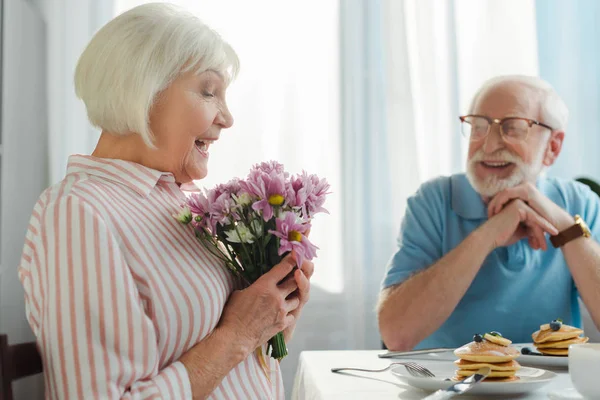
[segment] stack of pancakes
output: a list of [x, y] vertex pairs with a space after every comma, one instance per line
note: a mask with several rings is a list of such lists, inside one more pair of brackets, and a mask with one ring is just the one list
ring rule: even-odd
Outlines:
[[581, 329], [560, 323], [560, 328], [556, 330], [551, 329], [551, 324], [545, 324], [540, 326], [540, 329], [532, 334], [533, 341], [537, 351], [545, 355], [558, 356], [568, 356], [568, 349], [571, 344], [579, 344], [588, 342], [589, 338], [579, 336], [585, 332]]
[[516, 373], [520, 368], [520, 364], [515, 360], [520, 354], [519, 350], [511, 346], [511, 341], [500, 336], [494, 336], [490, 334], [486, 334], [479, 338], [481, 341], [473, 341], [455, 350], [454, 353], [460, 359], [454, 362], [459, 367], [453, 380], [462, 380], [469, 376], [474, 375], [481, 367], [489, 367], [492, 371], [485, 380], [495, 382], [504, 382], [517, 380]]

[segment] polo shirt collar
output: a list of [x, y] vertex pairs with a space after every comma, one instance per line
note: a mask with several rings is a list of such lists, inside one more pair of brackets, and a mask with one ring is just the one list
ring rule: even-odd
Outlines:
[[487, 208], [480, 195], [472, 187], [465, 174], [460, 174], [451, 176], [451, 205], [454, 212], [461, 217], [467, 219], [487, 219]]

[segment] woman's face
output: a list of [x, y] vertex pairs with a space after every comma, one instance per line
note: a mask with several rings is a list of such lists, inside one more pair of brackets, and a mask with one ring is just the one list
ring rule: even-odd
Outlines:
[[226, 86], [222, 76], [213, 71], [207, 71], [197, 75], [192, 72], [181, 75], [164, 91], [158, 95], [157, 99], [150, 112], [150, 127], [155, 137], [156, 150], [151, 151], [154, 160], [161, 170], [173, 173], [176, 181], [181, 184], [204, 178], [207, 174], [209, 153], [207, 148], [218, 139], [222, 129], [232, 127], [233, 119], [227, 107], [225, 98]]

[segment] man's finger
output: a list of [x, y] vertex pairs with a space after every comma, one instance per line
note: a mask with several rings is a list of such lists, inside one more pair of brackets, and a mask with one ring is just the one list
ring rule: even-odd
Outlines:
[[532, 234], [531, 233], [528, 237], [528, 242], [530, 247], [535, 250], [536, 248], [537, 250], [537, 245], [535, 236]]
[[524, 187], [520, 186], [515, 187], [507, 189], [497, 194], [492, 200], [488, 206], [488, 218], [490, 218], [497, 214], [501, 212], [504, 207], [514, 199], [520, 199], [526, 201], [523, 197], [527, 197], [525, 191]]
[[535, 239], [535, 244], [537, 249], [540, 249], [545, 250], [545, 240], [544, 231], [538, 226], [533, 226], [531, 229], [531, 233], [532, 235]]
[[537, 213], [535, 211], [531, 210], [530, 215], [532, 216], [533, 220], [532, 222], [536, 225], [540, 227], [543, 232], [547, 232], [551, 235], [557, 235], [559, 232], [557, 228], [555, 227], [549, 222], [544, 218]]

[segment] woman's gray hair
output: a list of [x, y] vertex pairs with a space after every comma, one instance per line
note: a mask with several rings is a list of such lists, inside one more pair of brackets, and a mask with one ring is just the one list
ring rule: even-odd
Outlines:
[[158, 94], [167, 88], [180, 74], [192, 71], [198, 74], [208, 70], [214, 70], [223, 76], [227, 84], [238, 74], [239, 60], [233, 48], [215, 32], [192, 14], [176, 6], [164, 3], [149, 3], [134, 8], [118, 16], [109, 22], [96, 33], [80, 57], [75, 72], [75, 93], [85, 104], [90, 122], [99, 128], [115, 134], [125, 135], [131, 133], [140, 134], [147, 145], [154, 148], [154, 137], [149, 126], [149, 114]]
[[535, 100], [539, 101], [540, 113], [540, 121], [551, 126], [554, 130], [565, 131], [568, 123], [569, 112], [566, 104], [551, 85], [547, 82], [538, 77], [521, 75], [513, 75], [509, 76], [501, 76], [490, 79], [483, 84], [474, 97], [469, 108], [469, 114], [473, 113], [479, 98], [489, 90], [502, 85], [512, 83], [521, 85], [531, 90], [533, 94], [537, 96]]

